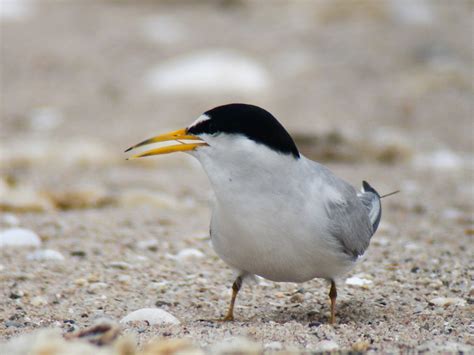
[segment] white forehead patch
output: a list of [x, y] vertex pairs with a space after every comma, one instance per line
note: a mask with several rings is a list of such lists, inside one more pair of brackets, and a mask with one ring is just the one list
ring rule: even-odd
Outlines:
[[193, 122], [189, 127], [188, 125], [188, 129], [193, 127], [197, 125], [202, 122], [209, 120], [211, 118], [208, 115], [204, 114], [202, 114], [202, 115], [198, 117], [198, 119]]

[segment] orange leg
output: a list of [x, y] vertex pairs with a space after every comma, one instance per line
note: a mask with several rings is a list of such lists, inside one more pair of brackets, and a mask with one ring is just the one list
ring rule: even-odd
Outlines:
[[242, 285], [242, 278], [240, 275], [235, 281], [233, 284], [232, 289], [232, 295], [230, 305], [227, 314], [223, 320], [224, 321], [232, 321], [235, 319], [234, 318], [233, 314], [235, 301], [238, 293]]

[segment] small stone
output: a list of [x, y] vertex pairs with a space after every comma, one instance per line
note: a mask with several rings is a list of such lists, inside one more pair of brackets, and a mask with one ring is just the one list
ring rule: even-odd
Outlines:
[[27, 247], [31, 246], [34, 247], [38, 247], [41, 245], [41, 241], [38, 235], [34, 232], [30, 230], [22, 228], [10, 228], [0, 233], [0, 247]]
[[39, 107], [32, 110], [29, 114], [30, 121], [30, 125], [33, 130], [42, 131], [46, 131], [51, 130], [57, 127], [61, 123], [62, 119], [62, 115], [58, 109], [54, 107], [47, 106], [43, 107]]
[[122, 270], [132, 269], [134, 267], [130, 264], [122, 261], [115, 261], [110, 263], [109, 262], [108, 266], [114, 268]]
[[174, 258], [179, 261], [191, 261], [201, 259], [205, 256], [202, 252], [196, 249], [192, 248], [185, 248], [175, 255]]
[[466, 228], [464, 232], [465, 234], [465, 235], [469, 236], [473, 236], [474, 234], [474, 228], [467, 228], [467, 230]]
[[357, 276], [352, 276], [354, 277], [347, 278], [345, 282], [347, 285], [360, 287], [363, 288], [367, 288], [374, 283], [370, 280], [362, 278]]
[[316, 344], [316, 350], [319, 352], [323, 352], [334, 351], [339, 349], [339, 345], [334, 341], [330, 340], [325, 340]]
[[371, 242], [375, 245], [386, 246], [390, 243], [389, 239], [383, 237], [380, 237], [376, 238]]
[[[179, 94], [212, 93], [210, 92], [221, 93], [257, 92], [265, 89], [269, 84], [270, 79], [265, 67], [251, 58], [241, 53], [229, 50], [206, 50], [198, 52], [185, 54], [184, 56], [172, 59], [167, 62], [163, 62], [149, 73], [146, 79], [148, 85], [153, 91]], [[218, 78], [226, 78], [225, 83]]]
[[41, 261], [47, 261], [45, 260], [54, 261], [62, 261], [64, 260], [64, 256], [59, 252], [55, 250], [49, 249], [46, 249], [42, 250], [38, 250], [34, 252], [28, 254], [27, 257], [28, 260]]
[[74, 283], [78, 286], [84, 286], [88, 284], [88, 281], [84, 278], [79, 278], [74, 281]]
[[40, 306], [47, 305], [48, 303], [47, 299], [45, 297], [41, 296], [36, 296], [32, 298], [30, 302], [32, 306]]
[[[90, 343], [100, 346], [110, 345], [115, 341], [120, 334], [120, 329], [118, 325], [107, 320], [100, 320], [100, 319], [96, 321], [96, 324], [84, 329], [74, 332], [66, 334], [64, 338], [68, 340], [80, 339], [85, 340]], [[134, 351], [124, 352], [125, 353], [134, 353]], [[94, 349], [93, 353], [97, 353], [97, 349]]]
[[95, 291], [100, 289], [104, 289], [108, 287], [108, 284], [103, 282], [97, 282], [90, 284], [90, 285], [88, 289], [91, 291]]
[[368, 341], [364, 340], [362, 341], [358, 341], [352, 344], [352, 350], [356, 352], [366, 352], [368, 349], [370, 345], [370, 344]]
[[461, 298], [447, 297], [436, 297], [438, 298], [431, 299], [429, 302], [430, 304], [443, 307], [446, 307], [451, 305], [460, 306], [462, 307], [466, 305], [467, 301]]
[[10, 299], [18, 299], [24, 296], [24, 292], [22, 291], [17, 291], [19, 292], [14, 293], [16, 292], [11, 292], [9, 296]]
[[21, 323], [16, 321], [5, 321], [5, 323], [4, 323], [7, 328], [9, 327], [13, 327], [18, 328], [24, 327], [25, 326]]
[[10, 213], [4, 213], [2, 217], [2, 222], [6, 225], [10, 226], [11, 227], [15, 227], [19, 225], [19, 220], [14, 214]]
[[86, 252], [81, 250], [76, 250], [78, 251], [71, 251], [70, 254], [72, 256], [80, 257], [84, 257], [86, 256]]
[[151, 325], [158, 324], [162, 325], [166, 324], [170, 324], [175, 325], [180, 324], [179, 320], [171, 314], [161, 309], [157, 308], [145, 308], [134, 311], [121, 319], [120, 323], [124, 323], [136, 321], [146, 321]]
[[92, 283], [99, 282], [100, 280], [100, 279], [99, 275], [95, 274], [88, 274], [87, 277], [87, 282]]
[[127, 275], [120, 275], [117, 277], [117, 281], [119, 281], [121, 283], [125, 284], [129, 284], [131, 280], [131, 276]]
[[[0, 178], [0, 206], [4, 209], [21, 212], [31, 211], [35, 212], [53, 210], [53, 205], [49, 198], [42, 193], [33, 188], [32, 186], [17, 184], [10, 186], [3, 182], [3, 179]], [[13, 158], [17, 159], [18, 157]], [[29, 157], [25, 159], [29, 159]]]
[[295, 294], [290, 298], [290, 302], [293, 303], [302, 303], [304, 300], [304, 296], [302, 294], [298, 293], [296, 294]]
[[149, 240], [144, 240], [137, 242], [137, 248], [140, 249], [144, 250], [157, 251], [158, 249], [158, 241], [155, 239], [147, 239]]
[[440, 280], [434, 280], [429, 284], [429, 288], [430, 287], [434, 289], [439, 289], [443, 286], [443, 282]]
[[442, 211], [441, 216], [444, 219], [454, 220], [458, 220], [462, 218], [464, 216], [463, 212], [457, 209], [451, 208], [449, 208]]
[[404, 245], [405, 250], [415, 251], [420, 249], [420, 248], [416, 243], [410, 242]]

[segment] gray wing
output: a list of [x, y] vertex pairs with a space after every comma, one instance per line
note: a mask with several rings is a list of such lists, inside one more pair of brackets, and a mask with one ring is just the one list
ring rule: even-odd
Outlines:
[[341, 245], [341, 251], [347, 254], [354, 259], [363, 254], [369, 246], [370, 239], [373, 234], [373, 228], [367, 210], [358, 197], [354, 188], [344, 181], [331, 174], [331, 176], [326, 177], [332, 188], [340, 194], [340, 199], [334, 199], [326, 198], [325, 206], [329, 222], [328, 226], [329, 232]]

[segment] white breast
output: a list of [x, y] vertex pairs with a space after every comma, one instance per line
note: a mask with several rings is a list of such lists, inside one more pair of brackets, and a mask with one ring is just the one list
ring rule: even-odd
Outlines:
[[[226, 142], [227, 146], [234, 144], [234, 148], [245, 149], [247, 154], [231, 148], [223, 152], [211, 148], [195, 154], [205, 168], [216, 195], [211, 224], [212, 243], [218, 255], [228, 264], [234, 268], [275, 281], [303, 282], [316, 277], [332, 278], [345, 271], [353, 264], [348, 256], [341, 252], [338, 243], [327, 233], [327, 219], [323, 203], [318, 197], [318, 177], [313, 173], [314, 165], [310, 165], [304, 156], [297, 160], [291, 156], [279, 154], [249, 140], [243, 142]], [[229, 156], [229, 152], [234, 152], [233, 156]], [[248, 152], [252, 152], [250, 158]]]

